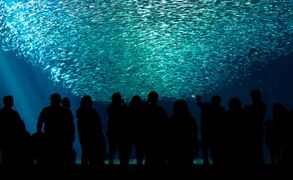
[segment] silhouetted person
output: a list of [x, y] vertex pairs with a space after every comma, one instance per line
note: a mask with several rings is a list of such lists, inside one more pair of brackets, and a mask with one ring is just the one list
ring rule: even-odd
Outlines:
[[137, 96], [133, 96], [131, 100], [128, 109], [129, 127], [129, 135], [131, 146], [134, 145], [136, 154], [136, 159], [138, 167], [139, 167], [143, 164], [143, 160], [145, 155], [145, 128], [144, 106], [144, 104], [142, 101], [140, 96], [136, 95]]
[[97, 168], [101, 168], [104, 166], [105, 154], [105, 138], [103, 133], [101, 119], [98, 112], [94, 109], [93, 105], [93, 101], [89, 95], [84, 95], [81, 100], [80, 105], [76, 113], [80, 143], [82, 152], [81, 157], [81, 165], [86, 166]]
[[114, 163], [116, 151], [118, 153], [121, 167], [122, 166], [123, 167], [127, 166], [129, 158], [129, 148], [128, 150], [129, 145], [127, 144], [129, 144], [128, 140], [129, 140], [127, 129], [127, 108], [122, 99], [121, 94], [119, 92], [112, 94], [112, 101], [110, 105], [109, 105], [107, 109], [108, 117], [108, 126], [107, 135], [109, 147], [109, 156], [108, 154], [109, 162], [110, 166]]
[[51, 102], [50, 106], [43, 108], [38, 118], [37, 127], [37, 133], [41, 134], [44, 133], [44, 142], [45, 150], [44, 154], [45, 158], [44, 161], [45, 165], [51, 168], [57, 168], [57, 170], [61, 170], [67, 167], [69, 162], [68, 160], [72, 155], [72, 145], [74, 134], [74, 126], [72, 126], [72, 116], [71, 112], [67, 109], [61, 106], [61, 96], [57, 93], [53, 93], [50, 98]]
[[46, 149], [45, 145], [44, 134], [42, 133], [36, 133], [36, 132], [32, 134], [31, 138], [32, 144], [31, 149], [32, 154], [32, 158], [35, 162], [38, 165], [42, 166], [46, 163], [45, 158], [46, 160], [45, 147]]
[[68, 97], [64, 97], [61, 101], [62, 107], [64, 107], [68, 112], [68, 130], [72, 132], [69, 132], [68, 149], [71, 149], [68, 155], [68, 163], [73, 165], [74, 164], [75, 164], [76, 157], [76, 153], [74, 149], [73, 150], [73, 145], [75, 137], [75, 129], [74, 120], [74, 116], [71, 110], [71, 103], [69, 98]]
[[225, 111], [226, 110], [222, 107], [221, 102], [222, 98], [220, 96], [216, 95], [212, 97], [210, 102], [202, 102], [200, 96], [197, 96], [196, 103], [201, 109], [200, 121], [201, 129], [201, 137], [203, 158], [204, 164], [209, 164], [209, 150], [211, 154], [211, 158], [214, 164], [217, 164], [220, 159], [221, 154], [220, 150], [221, 148], [221, 144], [219, 144], [221, 138], [220, 136], [222, 132], [221, 131], [222, 120], [224, 119]]
[[172, 171], [183, 170], [190, 170], [193, 165], [194, 156], [197, 140], [198, 127], [197, 127], [195, 118], [193, 117], [188, 108], [186, 100], [179, 99], [174, 102], [172, 115], [170, 119], [169, 126], [169, 149], [168, 164], [172, 169]]
[[248, 137], [250, 140], [250, 152], [247, 152], [250, 154], [251, 162], [253, 165], [258, 166], [263, 165], [264, 161], [263, 153], [264, 137], [263, 132], [264, 134], [263, 127], [264, 119], [266, 112], [266, 106], [262, 100], [262, 98], [260, 90], [256, 89], [250, 91], [250, 97], [252, 102], [251, 104], [244, 107], [248, 124], [250, 125], [248, 130], [247, 130], [249, 133]]
[[291, 130], [289, 123], [288, 125], [289, 117], [289, 113], [288, 109], [282, 104], [277, 102], [273, 104], [272, 114], [273, 128], [275, 132], [274, 133], [276, 137], [274, 138], [276, 142], [274, 150], [276, 151], [275, 154], [276, 152], [275, 160], [272, 160], [277, 164], [283, 163], [286, 143], [287, 140], [291, 141], [290, 138], [288, 139], [286, 134], [288, 129], [290, 132]]
[[265, 136], [265, 144], [269, 151], [270, 157], [270, 163], [271, 165], [275, 165], [280, 163], [280, 146], [278, 140], [279, 140], [278, 135], [279, 135], [277, 130], [276, 123], [271, 119], [269, 119], [264, 122], [265, 130], [264, 128]]
[[[22, 119], [17, 111], [13, 109], [14, 101], [13, 96], [4, 96], [3, 101], [4, 107], [0, 109], [0, 150], [2, 153], [1, 158], [2, 156], [1, 164], [7, 167], [15, 167], [19, 168], [22, 166], [26, 166], [31, 165], [32, 161], [30, 151], [30, 134], [26, 130], [25, 125]], [[17, 171], [13, 173], [18, 173]]]
[[283, 128], [284, 134], [284, 151], [283, 156], [284, 160], [283, 164], [286, 166], [285, 168], [289, 169], [289, 172], [291, 168], [289, 167], [292, 167], [293, 159], [293, 140], [292, 142], [293, 132], [292, 128], [293, 126], [293, 110], [292, 108], [289, 112], [289, 117], [285, 124], [285, 128]]
[[[243, 108], [242, 106], [242, 102], [237, 98], [231, 98], [228, 104], [229, 108], [225, 114], [224, 125], [222, 129], [222, 133], [224, 134], [223, 141], [223, 145], [222, 143], [224, 156], [223, 160], [224, 166], [225, 164], [228, 169], [234, 168], [236, 168], [232, 170], [241, 170], [241, 167], [243, 164], [248, 165], [247, 162], [247, 147], [249, 147], [249, 143], [247, 137], [247, 125], [245, 117], [245, 113]], [[247, 168], [244, 165], [244, 169]]]
[[146, 135], [146, 155], [145, 164], [152, 169], [157, 170], [155, 169], [161, 168], [165, 166], [167, 162], [167, 123], [168, 117], [166, 112], [163, 107], [159, 106], [158, 103], [158, 93], [154, 91], [153, 91], [148, 94], [147, 104], [145, 109], [146, 125], [147, 132]]

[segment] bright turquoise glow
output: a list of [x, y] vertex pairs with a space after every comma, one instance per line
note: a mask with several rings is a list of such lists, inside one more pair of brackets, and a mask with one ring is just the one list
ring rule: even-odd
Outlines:
[[53, 0], [34, 0], [16, 1], [0, 0], [0, 28], [1, 48], [6, 51], [14, 51], [29, 62], [51, 73], [51, 79], [69, 89], [76, 95], [90, 94], [95, 100], [108, 101], [113, 92], [120, 91], [126, 99], [136, 94], [144, 96], [150, 91], [155, 90], [163, 97], [181, 97], [186, 98], [196, 94], [210, 92], [235, 81], [244, 78], [270, 61], [282, 55], [292, 53], [293, 33], [293, 0], [222, 0], [219, 4], [214, 0]]

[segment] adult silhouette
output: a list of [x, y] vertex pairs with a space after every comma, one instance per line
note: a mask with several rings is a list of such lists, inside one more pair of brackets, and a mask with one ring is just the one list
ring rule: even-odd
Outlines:
[[137, 95], [134, 95], [131, 100], [128, 108], [128, 112], [129, 124], [128, 129], [130, 141], [130, 149], [133, 145], [135, 147], [137, 166], [140, 167], [142, 166], [144, 157], [145, 155], [145, 135], [146, 131], [145, 126], [144, 107], [144, 103], [142, 101], [141, 97]]
[[96, 168], [101, 168], [104, 166], [105, 154], [105, 138], [102, 130], [102, 126], [101, 119], [99, 114], [93, 106], [93, 102], [91, 96], [85, 94], [81, 99], [80, 106], [77, 110], [76, 113], [80, 144], [82, 152], [81, 159], [81, 165]]
[[32, 163], [31, 158], [30, 149], [30, 134], [26, 130], [25, 125], [22, 119], [17, 111], [12, 108], [14, 104], [14, 100], [13, 96], [10, 95], [3, 97], [3, 101], [4, 107], [0, 109], [0, 150], [2, 153], [1, 158], [1, 162], [3, 166], [9, 167], [26, 166]]
[[282, 104], [278, 102], [273, 103], [272, 116], [272, 124], [267, 124], [268, 126], [272, 125], [272, 127], [266, 127], [271, 131], [266, 131], [270, 134], [267, 135], [273, 138], [270, 140], [274, 141], [269, 144], [273, 145], [269, 148], [272, 148], [271, 160], [272, 164], [279, 164], [284, 162], [284, 158], [286, 157], [285, 153], [286, 145], [286, 141], [290, 141], [291, 138], [287, 138], [287, 132], [290, 131], [290, 127], [292, 127], [288, 124], [289, 120], [289, 110]]
[[59, 168], [67, 166], [72, 155], [72, 146], [73, 138], [74, 126], [72, 126], [72, 116], [71, 112], [67, 109], [61, 106], [61, 97], [59, 93], [55, 93], [50, 95], [50, 105], [42, 109], [38, 118], [37, 127], [37, 134], [43, 134], [44, 138], [44, 158], [45, 156], [44, 162], [46, 166]]
[[266, 106], [263, 101], [261, 91], [257, 89], [252, 89], [249, 94], [252, 102], [244, 107], [246, 115], [246, 120], [249, 125], [247, 131], [249, 133], [247, 137], [249, 138], [251, 151], [247, 152], [251, 155], [247, 156], [251, 158], [251, 163], [256, 166], [258, 166], [263, 165], [264, 161], [263, 153], [264, 137], [264, 118], [266, 114]]
[[225, 110], [223, 106], [221, 104], [222, 98], [218, 95], [216, 95], [211, 97], [211, 101], [209, 102], [202, 102], [201, 97], [197, 96], [196, 100], [196, 104], [201, 108], [200, 122], [201, 130], [201, 141], [203, 158], [204, 164], [210, 164], [209, 159], [209, 151], [211, 154], [211, 158], [214, 164], [217, 164], [220, 158], [221, 154], [220, 150], [221, 148], [221, 143], [220, 145], [222, 131], [220, 127], [222, 126], [222, 121], [224, 118], [225, 114]]
[[267, 119], [264, 123], [264, 132], [265, 144], [269, 152], [270, 156], [270, 164], [273, 165], [280, 164], [281, 156], [281, 150], [280, 146], [281, 142], [277, 140], [281, 140], [279, 138], [279, 134], [276, 123], [273, 119]]
[[247, 137], [247, 125], [245, 117], [245, 113], [240, 99], [235, 97], [230, 99], [228, 105], [229, 109], [226, 111], [225, 118], [223, 121], [222, 131], [223, 137], [222, 141], [223, 151], [223, 162], [225, 166], [226, 164], [227, 169], [236, 168], [233, 170], [242, 170], [241, 166], [244, 165], [245, 169], [249, 162], [247, 156], [247, 147], [249, 147], [249, 143]]
[[127, 106], [125, 105], [119, 92], [113, 93], [111, 105], [108, 106], [107, 110], [108, 116], [107, 131], [107, 135], [109, 147], [109, 154], [108, 156], [109, 160], [109, 164], [112, 165], [113, 164], [115, 159], [115, 155], [118, 151], [120, 163], [120, 165], [124, 167], [127, 166], [129, 158], [129, 151], [127, 148], [128, 141], [129, 139], [127, 129]]
[[173, 107], [173, 112], [169, 122], [169, 134], [168, 132], [169, 144], [168, 165], [173, 168], [174, 171], [179, 170], [185, 170], [190, 169], [193, 165], [194, 154], [196, 146], [198, 129], [195, 118], [194, 118], [189, 110], [186, 100], [179, 99], [174, 102]]
[[146, 166], [154, 170], [163, 168], [167, 163], [167, 144], [168, 146], [167, 137], [167, 128], [168, 116], [164, 108], [158, 105], [158, 93], [155, 91], [153, 91], [148, 94], [147, 104], [145, 109], [146, 127], [146, 155], [145, 162]]
[[292, 167], [293, 157], [293, 141], [292, 143], [293, 131], [292, 129], [293, 125], [293, 110], [292, 108], [289, 112], [289, 117], [285, 124], [285, 128], [283, 128], [284, 134], [284, 139], [283, 156], [283, 164], [290, 169], [289, 167]]
[[63, 97], [61, 101], [62, 107], [64, 107], [68, 114], [68, 130], [69, 136], [68, 145], [68, 149], [71, 149], [68, 155], [68, 163], [71, 164], [75, 164], [76, 157], [76, 153], [73, 147], [73, 145], [75, 137], [75, 131], [74, 116], [71, 109], [71, 102], [69, 98], [67, 97]]

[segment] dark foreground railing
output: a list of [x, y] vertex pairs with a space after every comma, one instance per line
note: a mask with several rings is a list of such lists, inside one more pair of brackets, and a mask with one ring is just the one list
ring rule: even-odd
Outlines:
[[284, 179], [292, 178], [292, 168], [288, 167], [265, 165], [261, 167], [254, 167], [253, 165], [248, 167], [237, 167], [232, 165], [228, 167], [216, 167], [212, 165], [207, 166], [203, 165], [195, 165], [190, 169], [180, 167], [174, 168], [167, 167], [154, 169], [145, 167], [146, 166], [138, 167], [135, 165], [130, 165], [124, 169], [118, 165], [106, 165], [103, 167], [97, 168], [83, 167], [80, 165], [75, 165], [71, 167], [42, 167], [36, 165], [28, 167], [13, 167], [15, 166], [6, 167], [0, 166], [0, 180], [13, 179], [25, 179], [29, 180], [56, 179], [73, 180], [77, 179], [84, 180], [90, 179], [119, 180], [127, 180], [144, 179], [142, 180], [153, 179], [176, 179], [181, 180], [192, 179], [196, 180], [210, 178], [216, 179], [221, 178], [244, 179], [250, 179], [254, 178], [261, 179], [271, 178]]

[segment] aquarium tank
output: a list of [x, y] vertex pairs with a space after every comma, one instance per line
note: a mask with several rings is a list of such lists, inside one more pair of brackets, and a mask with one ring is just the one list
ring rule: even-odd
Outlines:
[[[71, 98], [73, 112], [78, 108], [80, 97], [86, 94], [92, 97], [106, 127], [107, 116], [105, 111], [113, 93], [120, 92], [127, 103], [136, 94], [146, 99], [147, 93], [154, 90], [158, 92], [161, 104], [171, 113], [173, 100], [180, 98], [188, 100], [192, 113], [199, 119], [199, 114], [194, 100], [195, 96], [200, 95], [207, 101], [212, 94], [221, 94], [224, 106], [230, 98], [236, 96], [242, 98], [245, 105], [249, 103], [249, 89], [258, 88], [262, 90], [264, 99], [270, 109], [273, 102], [280, 101], [290, 108], [293, 108], [292, 85], [288, 85], [293, 76], [291, 70], [293, 66], [292, 58], [293, 48], [293, 0], [0, 0], [0, 58], [1, 62], [0, 73], [0, 95], [13, 94], [15, 98], [15, 107], [21, 114], [30, 132], [34, 132], [36, 128], [36, 120], [41, 109], [48, 104], [48, 98], [50, 93], [58, 91], [63, 95]], [[76, 149], [79, 149], [78, 140], [76, 140]], [[269, 109], [267, 116], [272, 116]]]

